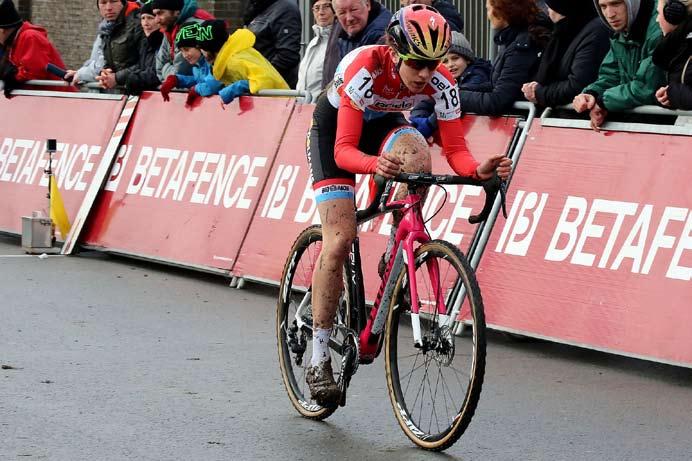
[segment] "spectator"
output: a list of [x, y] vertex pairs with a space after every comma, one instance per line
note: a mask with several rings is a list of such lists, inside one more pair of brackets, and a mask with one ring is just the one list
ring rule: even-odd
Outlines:
[[196, 0], [153, 0], [152, 8], [157, 21], [164, 35], [161, 46], [156, 57], [156, 72], [160, 81], [164, 81], [168, 76], [177, 74], [192, 75], [192, 68], [183, 57], [179, 49], [175, 48], [175, 38], [182, 24], [188, 22], [194, 22], [201, 23], [206, 20], [214, 19], [213, 15], [198, 7]]
[[338, 21], [334, 24], [329, 38], [323, 71], [322, 88], [326, 87], [333, 79], [338, 64], [347, 53], [361, 46], [376, 44], [383, 38], [385, 30], [392, 15], [390, 11], [375, 0], [331, 0]]
[[491, 82], [492, 64], [487, 60], [476, 57], [471, 45], [463, 33], [457, 32], [452, 32], [452, 44], [446, 56], [442, 59], [442, 63], [448, 68], [457, 81], [460, 89], [474, 91], [481, 91], [489, 86]]
[[211, 69], [198, 47], [200, 36], [199, 32], [201, 25], [198, 23], [185, 23], [180, 29], [176, 37], [175, 45], [180, 51], [185, 60], [192, 66], [192, 75], [190, 76], [179, 74], [168, 76], [166, 80], [162, 83], [160, 91], [164, 100], [169, 102], [169, 93], [174, 88], [184, 88], [189, 89], [186, 104], [188, 106], [194, 106], [199, 97], [206, 97], [217, 94], [223, 85], [211, 76]]
[[249, 0], [243, 19], [245, 25], [256, 37], [254, 48], [266, 58], [282, 76], [291, 88], [295, 88], [298, 78], [298, 70], [300, 62], [300, 44], [302, 25], [300, 11], [295, 0]]
[[413, 0], [408, 2], [404, 6], [404, 1], [400, 2], [402, 7], [411, 4], [423, 4], [434, 7], [446, 20], [452, 31], [463, 32], [464, 28], [464, 21], [454, 4], [446, 0]]
[[138, 3], [116, 0], [98, 0], [99, 5], [119, 5], [120, 11], [115, 20], [111, 33], [103, 39], [104, 53], [104, 67], [96, 79], [104, 89], [114, 89], [118, 84], [122, 85], [129, 73], [136, 70], [139, 59], [139, 53], [146, 40], [141, 24], [139, 7]]
[[253, 47], [255, 40], [254, 34], [249, 29], [239, 29], [229, 36], [224, 22], [219, 20], [204, 21], [202, 26], [205, 30], [200, 36], [198, 44], [202, 51], [206, 60], [212, 67], [213, 77], [227, 86], [220, 90], [219, 94], [224, 104], [228, 104], [237, 97], [244, 94], [254, 94], [263, 89], [289, 89], [287, 83], [269, 61], [265, 58]]
[[[470, 43], [462, 33], [452, 31], [452, 43], [446, 56], [442, 59], [442, 63], [448, 68], [456, 80], [460, 90], [482, 91], [491, 85], [491, 79], [492, 67], [489, 61], [476, 57]], [[410, 122], [427, 139], [437, 131], [437, 119], [434, 108], [434, 101], [426, 100], [417, 104], [411, 112]]]
[[660, 104], [671, 109], [692, 110], [692, 0], [659, 0], [657, 20], [662, 30], [664, 37], [655, 50], [653, 56], [653, 62], [668, 72], [668, 85], [658, 89], [655, 96]]
[[[5, 96], [9, 97], [11, 91], [22, 83], [32, 79], [51, 80], [60, 79], [46, 71], [47, 64], [53, 64], [61, 68], [65, 67], [60, 55], [49, 40], [45, 29], [22, 20], [11, 0], [0, 0], [0, 78], [3, 82]], [[52, 89], [51, 87], [41, 89]], [[62, 89], [58, 87], [54, 89]]]
[[[85, 83], [96, 82], [100, 75], [106, 63], [105, 58], [105, 47], [111, 36], [114, 32], [117, 34], [124, 32], [122, 26], [125, 19], [120, 15], [124, 10], [129, 11], [128, 15], [137, 8], [135, 3], [134, 7], [125, 0], [97, 0], [96, 4], [102, 19], [99, 24], [97, 34], [93, 44], [89, 59], [77, 70], [68, 70], [65, 76], [65, 80], [70, 81], [75, 85]], [[126, 23], [130, 24], [129, 19]]]
[[484, 91], [460, 91], [461, 107], [463, 111], [486, 115], [500, 115], [509, 111], [512, 107], [514, 102], [522, 98], [521, 88], [524, 83], [531, 80], [537, 68], [541, 51], [548, 38], [549, 30], [542, 25], [535, 0], [486, 0], [487, 15], [492, 27], [495, 31], [494, 41], [498, 48], [498, 52], [494, 60], [490, 86]]
[[311, 0], [312, 6], [312, 11], [315, 18], [315, 23], [312, 27], [315, 35], [306, 48], [305, 54], [300, 64], [298, 82], [296, 88], [297, 90], [310, 92], [310, 96], [308, 100], [315, 100], [322, 89], [322, 76], [325, 53], [329, 36], [335, 17], [330, 0]]
[[593, 2], [568, 0], [547, 0], [549, 17], [555, 24], [552, 36], [542, 55], [535, 81], [523, 85], [522, 90], [526, 99], [543, 107], [553, 107], [568, 104], [588, 85], [594, 82], [598, 75], [598, 69], [609, 48], [609, 31], [598, 17]]
[[600, 67], [598, 80], [584, 89], [582, 93], [574, 98], [573, 107], [579, 113], [589, 110], [592, 128], [598, 131], [607, 117], [609, 111], [621, 111], [656, 102], [655, 90], [664, 84], [665, 78], [664, 72], [652, 63], [652, 55], [662, 36], [661, 30], [656, 21], [654, 0], [594, 0], [598, 6], [598, 11], [602, 21], [608, 25], [614, 34], [610, 44], [610, 49]]
[[156, 68], [155, 59], [163, 38], [163, 34], [159, 29], [154, 15], [151, 1], [144, 4], [140, 10], [140, 20], [142, 30], [146, 38], [141, 43], [141, 47], [139, 51], [139, 61], [124, 77], [118, 84], [124, 86], [127, 93], [132, 94], [140, 93], [141, 91], [154, 90], [159, 86], [160, 82], [156, 73]]

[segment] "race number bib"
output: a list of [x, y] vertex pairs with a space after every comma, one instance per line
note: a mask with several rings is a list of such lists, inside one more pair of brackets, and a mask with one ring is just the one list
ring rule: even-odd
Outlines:
[[460, 118], [461, 114], [461, 110], [459, 96], [459, 90], [456, 84], [452, 84], [441, 76], [437, 72], [432, 78], [430, 84], [434, 87], [436, 91], [434, 95], [435, 103], [435, 110], [438, 120], [451, 120]]

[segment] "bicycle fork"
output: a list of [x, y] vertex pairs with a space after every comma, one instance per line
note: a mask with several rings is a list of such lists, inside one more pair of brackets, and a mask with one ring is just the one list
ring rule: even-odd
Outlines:
[[[414, 347], [422, 348], [424, 344], [421, 327], [421, 307], [416, 280], [416, 266], [411, 245], [400, 244], [397, 250], [395, 258], [390, 263], [385, 275], [387, 282], [382, 285], [365, 327], [360, 334], [360, 340], [361, 358], [372, 360], [377, 355], [379, 347], [381, 335], [384, 329], [388, 307], [391, 303], [391, 299], [397, 280], [397, 276], [403, 269], [402, 265], [406, 265], [406, 279], [404, 279], [402, 289], [407, 289], [411, 311], [411, 324], [413, 336]], [[431, 259], [426, 262], [426, 268], [428, 272], [433, 290], [436, 308], [437, 325], [440, 330], [450, 326], [450, 318], [454, 318], [454, 312], [450, 317], [447, 307], [451, 302], [458, 316], [464, 289], [453, 289], [450, 293], [449, 299], [444, 299], [440, 282], [439, 266], [436, 259]], [[416, 301], [411, 303], [411, 299]]]

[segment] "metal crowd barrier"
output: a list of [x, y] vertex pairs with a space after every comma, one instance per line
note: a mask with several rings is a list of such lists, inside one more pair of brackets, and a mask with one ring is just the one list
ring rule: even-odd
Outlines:
[[[602, 128], [605, 131], [619, 131], [658, 134], [664, 134], [692, 136], [692, 122], [682, 125], [658, 124], [645, 122], [641, 123], [637, 122], [622, 122], [606, 121]], [[585, 129], [591, 129], [590, 120], [568, 118], [552, 117], [555, 110], [561, 110], [575, 113], [571, 105], [566, 105], [553, 108], [546, 108], [540, 116], [542, 126]], [[673, 110], [658, 106], [649, 105], [645, 106], [640, 106], [629, 110], [618, 112], [620, 114], [625, 114], [670, 117], [692, 117], [692, 111], [678, 110]]]

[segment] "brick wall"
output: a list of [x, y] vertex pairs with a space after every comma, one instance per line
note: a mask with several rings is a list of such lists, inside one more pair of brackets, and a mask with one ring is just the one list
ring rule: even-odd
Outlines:
[[19, 13], [21, 18], [26, 19], [31, 19], [31, 0], [15, 0], [15, 5]]
[[[31, 18], [32, 23], [45, 27], [48, 31], [49, 37], [61, 54], [68, 68], [78, 68], [89, 56], [100, 18], [96, 4], [96, 0], [71, 0], [67, 2], [63, 0], [19, 0], [18, 8], [24, 18]], [[199, 6], [220, 18], [228, 20], [232, 30], [240, 26], [242, 11], [243, 0], [198, 0]]]

